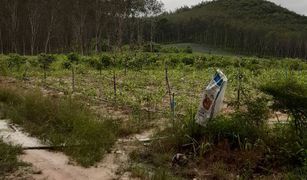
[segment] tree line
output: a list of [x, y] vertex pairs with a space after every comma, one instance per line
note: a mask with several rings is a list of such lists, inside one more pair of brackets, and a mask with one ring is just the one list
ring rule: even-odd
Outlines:
[[72, 51], [78, 52], [82, 54], [87, 53], [104, 51], [114, 47], [119, 48], [124, 44], [130, 44], [137, 45], [147, 41], [153, 42], [154, 22], [152, 19], [162, 11], [163, 3], [157, 0], [55, 0], [0, 0], [0, 53], [10, 53], [29, 54], [33, 55], [41, 52], [48, 53], [60, 53]]
[[95, 53], [103, 51], [118, 50], [124, 45], [128, 44], [133, 50], [147, 43], [145, 47], [149, 47], [150, 51], [154, 51], [154, 42], [161, 43], [171, 43], [192, 42], [209, 45], [215, 48], [221, 48], [230, 50], [240, 54], [249, 54], [263, 56], [298, 57], [307, 59], [307, 18], [296, 14], [284, 8], [263, 0], [219, 0], [201, 3], [193, 7], [183, 7], [174, 12], [163, 12], [163, 3], [157, 0], [38, 0], [0, 0], [0, 53], [36, 54], [41, 53], [62, 53], [74, 51], [83, 54]]

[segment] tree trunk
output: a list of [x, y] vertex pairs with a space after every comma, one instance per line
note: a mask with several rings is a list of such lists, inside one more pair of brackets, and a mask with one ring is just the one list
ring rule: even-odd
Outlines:
[[52, 12], [50, 19], [50, 25], [49, 25], [46, 39], [45, 43], [44, 52], [47, 53], [48, 51], [50, 41], [52, 33], [54, 26], [54, 14], [52, 13], [54, 13], [52, 10], [51, 14]]
[[4, 52], [3, 42], [2, 37], [2, 31], [0, 28], [0, 53], [3, 54]]

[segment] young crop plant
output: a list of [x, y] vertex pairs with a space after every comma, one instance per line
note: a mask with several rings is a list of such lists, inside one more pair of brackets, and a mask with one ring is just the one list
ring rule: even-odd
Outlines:
[[26, 58], [21, 56], [17, 54], [10, 54], [9, 57], [8, 62], [8, 66], [12, 71], [15, 68], [17, 71], [20, 70], [20, 69], [22, 66], [23, 65], [26, 63]]
[[38, 61], [41, 69], [43, 69], [44, 73], [44, 82], [46, 83], [47, 76], [47, 72], [50, 68], [50, 65], [55, 61], [55, 57], [53, 55], [45, 54], [40, 54], [38, 57]]
[[109, 67], [113, 64], [112, 62], [112, 58], [108, 55], [104, 54], [100, 56], [99, 59], [95, 60], [94, 65], [97, 70], [98, 70], [100, 75], [102, 75], [102, 70]]
[[79, 64], [80, 62], [80, 56], [78, 54], [74, 53], [71, 53], [67, 55], [67, 60], [69, 61], [64, 62], [64, 67], [68, 69], [71, 69], [72, 75], [71, 73], [72, 83], [72, 93], [76, 92], [75, 91], [75, 66]]

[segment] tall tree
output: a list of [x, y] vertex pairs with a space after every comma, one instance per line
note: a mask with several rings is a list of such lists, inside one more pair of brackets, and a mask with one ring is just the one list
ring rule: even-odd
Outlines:
[[29, 23], [31, 35], [30, 39], [31, 55], [33, 55], [35, 50], [37, 37], [39, 29], [41, 13], [40, 11], [41, 5], [41, 1], [37, 0], [30, 0], [28, 6], [28, 13]]

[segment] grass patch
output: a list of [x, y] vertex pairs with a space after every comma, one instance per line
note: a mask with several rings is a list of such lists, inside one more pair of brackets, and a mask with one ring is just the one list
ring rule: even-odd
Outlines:
[[19, 161], [17, 157], [18, 155], [22, 153], [22, 151], [20, 147], [9, 145], [3, 142], [1, 138], [0, 140], [0, 179], [5, 178], [5, 176], [11, 173], [12, 173], [18, 169], [18, 167], [23, 166], [25, 166], [25, 163]]
[[143, 111], [139, 108], [136, 108], [132, 110], [131, 115], [129, 118], [129, 120], [121, 122], [121, 126], [119, 128], [119, 135], [122, 137], [129, 136], [129, 135], [142, 133], [144, 131], [154, 127], [154, 124], [152, 123], [154, 119], [157, 119], [157, 117], [152, 115], [150, 117], [147, 112]]
[[183, 178], [175, 177], [169, 169], [159, 167], [157, 168], [153, 168], [147, 167], [143, 165], [139, 164], [134, 164], [128, 169], [131, 173], [131, 177], [134, 178], [145, 180], [180, 180]]
[[16, 89], [4, 88], [0, 88], [0, 101], [5, 105], [4, 115], [15, 123], [20, 125], [28, 132], [32, 135], [39, 138], [48, 144], [56, 146], [63, 145], [67, 147], [59, 149], [68, 155], [79, 164], [86, 167], [90, 166], [101, 160], [104, 154], [105, 153], [110, 150], [117, 138], [117, 124], [112, 121], [111, 119], [99, 118], [81, 103], [70, 98], [66, 98], [60, 99], [43, 96], [39, 91], [29, 92], [21, 92]]

